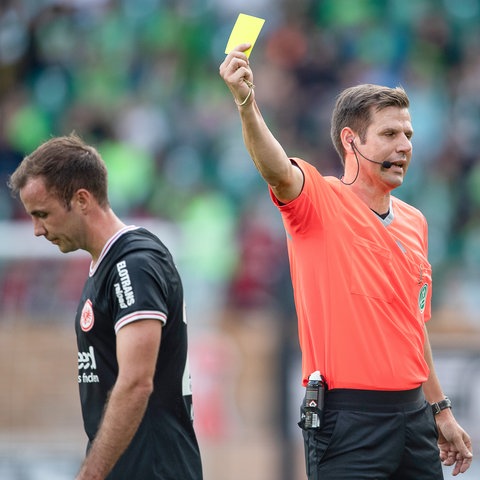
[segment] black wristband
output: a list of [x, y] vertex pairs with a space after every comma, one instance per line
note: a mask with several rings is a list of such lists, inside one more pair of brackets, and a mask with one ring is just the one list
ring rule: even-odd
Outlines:
[[435, 403], [431, 404], [432, 410], [434, 415], [438, 414], [443, 410], [447, 408], [452, 408], [452, 404], [451, 400], [447, 397], [445, 397], [445, 399]]

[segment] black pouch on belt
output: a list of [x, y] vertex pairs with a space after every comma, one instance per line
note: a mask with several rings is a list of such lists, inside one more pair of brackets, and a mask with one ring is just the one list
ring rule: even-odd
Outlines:
[[327, 385], [323, 377], [318, 370], [310, 375], [306, 389], [306, 393], [300, 411], [300, 421], [298, 424], [303, 430], [316, 429], [320, 429], [323, 424], [324, 402], [324, 396]]

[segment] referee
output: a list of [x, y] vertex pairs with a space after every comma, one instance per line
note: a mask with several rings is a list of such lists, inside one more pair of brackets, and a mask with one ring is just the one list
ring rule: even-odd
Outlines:
[[65, 253], [83, 248], [91, 255], [92, 260], [75, 319], [78, 350], [78, 381], [85, 430], [89, 440], [86, 456], [76, 480], [202, 480], [202, 470], [200, 454], [192, 422], [192, 396], [187, 360], [187, 334], [182, 283], [169, 251], [157, 237], [145, 229], [125, 225], [110, 208], [107, 193], [107, 175], [106, 166], [96, 150], [75, 135], [50, 139], [24, 159], [10, 178], [9, 184], [14, 193], [19, 193], [22, 202], [33, 221], [35, 236], [43, 236]]
[[307, 385], [312, 374], [317, 378], [308, 388], [300, 424], [303, 430], [307, 472], [309, 480], [438, 480], [443, 478], [441, 462], [453, 466], [453, 475], [465, 472], [472, 462], [471, 439], [456, 421], [435, 373], [425, 322], [429, 320], [432, 280], [427, 254], [427, 223], [420, 211], [390, 194], [402, 184], [412, 157], [412, 128], [407, 94], [400, 88], [393, 89], [374, 85], [361, 85], [347, 89], [339, 95], [332, 117], [332, 139], [345, 167], [342, 179], [322, 176], [317, 169], [302, 159], [288, 157], [265, 123], [255, 100], [253, 74], [245, 52], [251, 45], [242, 44], [229, 53], [220, 67], [220, 73], [233, 95], [240, 117], [246, 146], [258, 170], [269, 186], [271, 197], [281, 214], [286, 233], [302, 355], [303, 384]]

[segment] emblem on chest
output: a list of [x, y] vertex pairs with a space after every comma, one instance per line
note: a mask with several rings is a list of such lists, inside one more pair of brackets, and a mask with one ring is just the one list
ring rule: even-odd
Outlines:
[[80, 326], [82, 331], [86, 332], [90, 331], [93, 327], [94, 323], [94, 313], [92, 303], [88, 298], [83, 307], [80, 318]]
[[425, 283], [420, 290], [418, 300], [418, 304], [420, 312], [423, 313], [425, 309], [427, 296], [428, 290], [428, 285], [429, 284]]

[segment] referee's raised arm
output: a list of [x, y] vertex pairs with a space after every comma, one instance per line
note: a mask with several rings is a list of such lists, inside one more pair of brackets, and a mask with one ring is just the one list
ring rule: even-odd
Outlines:
[[265, 181], [269, 184], [278, 200], [285, 203], [294, 199], [300, 194], [303, 184], [303, 175], [299, 168], [293, 165], [283, 148], [266, 125], [256, 102], [252, 70], [248, 59], [244, 52], [249, 48], [250, 44], [241, 44], [231, 51], [220, 66], [219, 72], [232, 94], [241, 118], [243, 136], [246, 147], [256, 167]]

